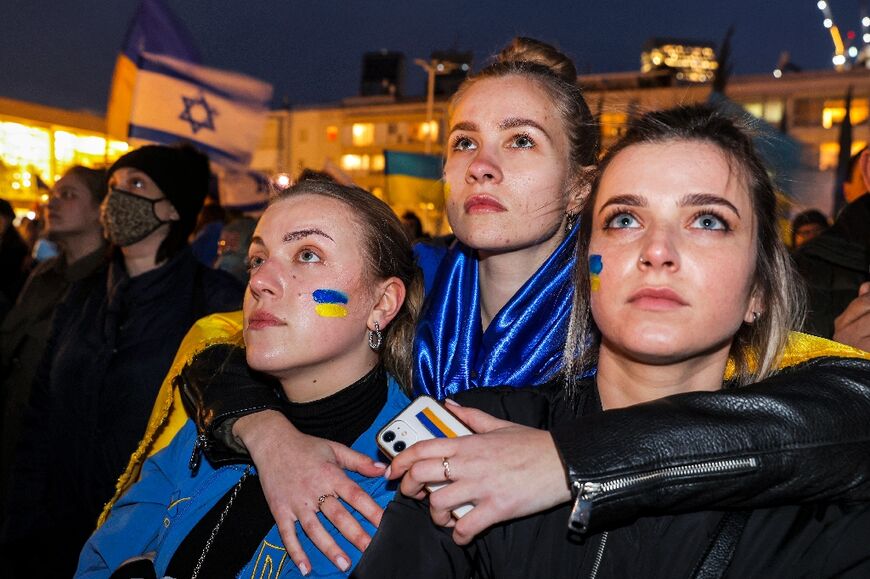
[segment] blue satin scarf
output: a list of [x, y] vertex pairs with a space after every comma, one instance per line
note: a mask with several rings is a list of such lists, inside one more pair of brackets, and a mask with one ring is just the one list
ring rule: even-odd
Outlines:
[[479, 299], [478, 262], [475, 251], [459, 243], [447, 253], [441, 264], [417, 330], [414, 346], [415, 353], [414, 384], [416, 392], [440, 399], [471, 388], [502, 385], [518, 386], [541, 385], [561, 369], [562, 356], [572, 303], [573, 289], [572, 277], [577, 226], [549, 258], [498, 313], [484, 332], [482, 328]]

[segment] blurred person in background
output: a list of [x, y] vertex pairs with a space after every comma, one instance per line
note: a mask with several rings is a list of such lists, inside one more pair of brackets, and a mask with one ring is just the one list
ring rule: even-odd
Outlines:
[[29, 253], [28, 247], [14, 225], [15, 214], [10, 202], [0, 198], [0, 320], [4, 317], [14, 303], [26, 276], [25, 267]]
[[[156, 394], [185, 333], [198, 318], [212, 313], [239, 309], [244, 286], [228, 274], [203, 266], [193, 255], [187, 244], [209, 187], [210, 171], [208, 158], [191, 146], [174, 147], [151, 145], [134, 150], [119, 158], [108, 172], [109, 191], [101, 206], [101, 220], [106, 236], [114, 247], [104, 274], [73, 284], [64, 302], [57, 307], [46, 354], [38, 368], [13, 466], [4, 526], [0, 535], [0, 559], [7, 576], [72, 577], [81, 547], [94, 528], [103, 504], [112, 497], [115, 481], [144, 432]], [[45, 542], [50, 537], [52, 557], [33, 561], [29, 546]]]
[[792, 250], [796, 250], [828, 229], [830, 224], [826, 216], [816, 209], [810, 209], [797, 214], [794, 218], [791, 225], [792, 233], [791, 246]]
[[228, 272], [243, 283], [247, 283], [248, 279], [247, 253], [257, 223], [257, 219], [244, 215], [240, 215], [224, 225], [221, 230], [217, 248], [217, 257], [213, 264], [215, 268]]
[[72, 283], [97, 274], [106, 259], [106, 246], [100, 221], [100, 204], [106, 193], [106, 171], [76, 166], [67, 171], [55, 184], [51, 191], [45, 214], [45, 239], [59, 247], [60, 255], [39, 262], [29, 276], [14, 306], [0, 325], [0, 402], [2, 406], [2, 421], [0, 435], [0, 499], [5, 499], [11, 462], [34, 377], [50, 332], [53, 313]]
[[806, 331], [865, 350], [870, 350], [870, 298], [861, 293], [862, 284], [870, 281], [870, 175], [870, 151], [866, 148], [851, 158], [850, 180], [842, 185], [847, 204], [837, 216], [831, 227], [799, 249], [795, 255], [796, 263], [809, 288], [809, 312]]
[[195, 257], [203, 264], [210, 267], [215, 263], [221, 231], [226, 221], [226, 212], [216, 199], [208, 196], [198, 216], [196, 226], [190, 237], [190, 247]]

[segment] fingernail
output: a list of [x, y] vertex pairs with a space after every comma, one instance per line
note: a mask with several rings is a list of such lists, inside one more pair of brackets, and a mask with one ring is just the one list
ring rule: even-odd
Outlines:
[[308, 566], [305, 562], [303, 562], [298, 565], [299, 571], [300, 569], [301, 574], [305, 576], [309, 574], [310, 570]]
[[387, 466], [385, 463], [379, 462], [375, 462], [374, 465], [375, 466], [379, 468], [387, 468]]
[[389, 479], [391, 474], [391, 466], [392, 465], [388, 466], [387, 467], [383, 476], [385, 477], [383, 478]]
[[349, 561], [344, 557], [343, 556], [339, 556], [337, 560], [337, 564], [339, 568], [343, 571], [347, 571], [349, 569], [350, 565]]
[[445, 403], [446, 405], [455, 406], [461, 407], [461, 405], [450, 398], [446, 398], [445, 401]]

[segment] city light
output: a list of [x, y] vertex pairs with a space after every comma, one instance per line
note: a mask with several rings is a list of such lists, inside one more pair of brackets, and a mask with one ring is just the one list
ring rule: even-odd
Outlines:
[[819, 0], [819, 1], [817, 4], [818, 9], [821, 10], [825, 10], [827, 7], [827, 2], [826, 4], [825, 0]]
[[866, 43], [870, 43], [870, 33], [865, 33], [863, 36], [863, 41], [866, 45]]
[[846, 61], [846, 57], [843, 55], [835, 55], [832, 59], [833, 64], [836, 66], [840, 66], [844, 65]]
[[862, 18], [862, 26], [866, 27], [870, 27], [870, 17], [866, 16]]
[[832, 27], [833, 23], [831, 19], [829, 18], [825, 18], [823, 22], [824, 27], [829, 29]]
[[782, 74], [782, 71], [779, 69], [775, 69], [773, 72], [774, 79], [775, 78], [781, 78]]
[[858, 53], [858, 51], [857, 47], [853, 46], [852, 46], [848, 49], [848, 53], [849, 57], [853, 58], [857, 57]]

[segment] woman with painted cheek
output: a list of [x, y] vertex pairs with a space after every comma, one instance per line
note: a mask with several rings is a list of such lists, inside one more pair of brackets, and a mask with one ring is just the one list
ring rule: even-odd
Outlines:
[[[408, 404], [407, 386], [410, 381], [410, 339], [422, 298], [422, 280], [400, 222], [388, 206], [364, 190], [308, 180], [277, 195], [258, 222], [249, 250], [250, 280], [245, 297], [243, 341], [210, 346], [194, 357], [181, 373], [181, 389], [189, 401], [197, 392], [192, 383], [216, 379], [238, 382], [256, 380], [273, 388], [268, 406], [290, 418], [303, 436], [338, 452], [349, 447], [372, 462], [377, 456], [375, 433]], [[208, 460], [201, 460], [202, 442], [190, 420], [167, 447], [144, 464], [142, 478], [114, 506], [110, 516], [84, 547], [77, 577], [133, 576], [149, 565], [156, 576], [188, 577], [333, 575], [336, 567], [348, 572], [362, 553], [324, 521], [335, 516], [355, 530], [353, 539], [373, 533], [381, 509], [395, 492], [382, 477], [368, 478], [350, 472], [348, 482], [334, 487], [321, 475], [319, 491], [303, 498], [314, 514], [295, 523], [302, 532], [284, 543], [266, 502], [257, 469], [224, 460], [205, 449]], [[372, 512], [347, 511], [344, 502], [356, 492], [365, 492], [378, 507]], [[312, 547], [313, 537], [332, 536], [342, 552], [321, 554]], [[322, 475], [321, 462], [301, 454], [293, 468]], [[305, 551], [313, 555], [298, 567], [287, 559]]]
[[[456, 396], [465, 406], [451, 406], [455, 413], [487, 434], [419, 443], [396, 457], [394, 471], [408, 454], [419, 453], [402, 484], [403, 495], [423, 496], [410, 480], [449, 484], [430, 495], [428, 504], [400, 495], [386, 510], [378, 532], [354, 575], [358, 577], [749, 577], [864, 577], [870, 573], [870, 467], [870, 432], [843, 432], [870, 409], [870, 355], [852, 350], [850, 358], [818, 358], [778, 371], [788, 341], [795, 353], [817, 338], [788, 333], [802, 320], [803, 298], [790, 259], [777, 231], [776, 200], [772, 184], [746, 133], [714, 108], [696, 106], [651, 113], [637, 120], [606, 156], [581, 220], [588, 225], [578, 236], [578, 258], [590, 266], [577, 271], [577, 289], [566, 350], [566, 376], [540, 389], [477, 389]], [[463, 549], [454, 544], [471, 539], [468, 527], [480, 524], [482, 502], [456, 522], [442, 514], [468, 501], [475, 487], [498, 485], [501, 478], [510, 481], [498, 500], [512, 505], [531, 486], [533, 507], [520, 514], [539, 514], [494, 527]], [[522, 439], [536, 437], [537, 428], [548, 428], [564, 460], [552, 473], [542, 460], [530, 465], [509, 458], [511, 454], [527, 457]], [[721, 412], [732, 415], [728, 441], [719, 434]], [[608, 442], [607, 414], [622, 426]], [[483, 414], [480, 410], [530, 426], [524, 427]], [[709, 415], [706, 422], [686, 418], [702, 411]], [[665, 441], [655, 432], [669, 430], [675, 438]], [[850, 352], [829, 342], [831, 354]], [[508, 458], [500, 467], [487, 457]], [[550, 504], [543, 496], [565, 494]], [[850, 462], [835, 465], [841, 452]]]

